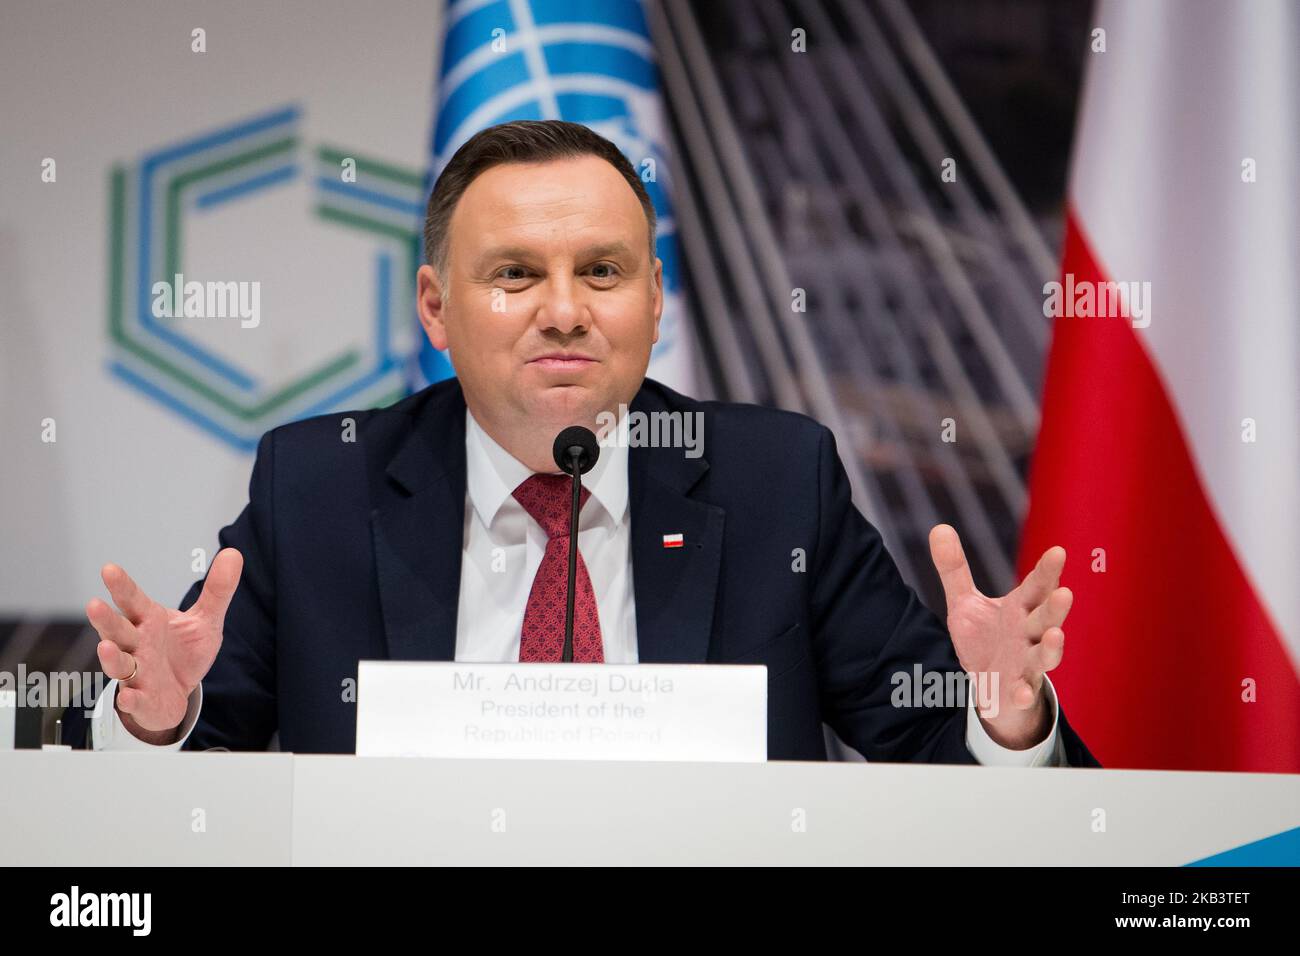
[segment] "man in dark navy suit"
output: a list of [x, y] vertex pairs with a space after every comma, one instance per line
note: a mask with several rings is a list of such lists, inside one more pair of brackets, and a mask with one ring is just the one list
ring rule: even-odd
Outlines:
[[[931, 549], [948, 601], [947, 629], [903, 582], [879, 535], [851, 504], [849, 485], [830, 431], [804, 416], [759, 407], [692, 400], [644, 377], [663, 306], [662, 263], [654, 257], [655, 211], [636, 172], [614, 145], [576, 123], [522, 121], [489, 128], [466, 142], [443, 171], [430, 199], [417, 301], [430, 343], [447, 351], [458, 374], [389, 408], [325, 416], [273, 429], [260, 442], [246, 510], [220, 534], [221, 551], [175, 611], [155, 603], [115, 564], [102, 574], [116, 607], [92, 599], [85, 610], [101, 637], [99, 658], [110, 683], [89, 723], [89, 745], [99, 748], [264, 749], [277, 732], [282, 750], [350, 753], [355, 745], [355, 704], [345, 691], [363, 659], [501, 661], [559, 660], [554, 608], [567, 536], [568, 485], [551, 457], [555, 434], [572, 423], [598, 430], [606, 447], [583, 481], [574, 646], [585, 661], [760, 663], [769, 668], [768, 756], [772, 759], [825, 759], [823, 721], [869, 760], [1096, 766], [1096, 762], [1066, 721], [1046, 674], [1061, 661], [1071, 594], [1059, 585], [1065, 552], [1051, 548], [1019, 587], [997, 599], [976, 591], [955, 530], [942, 524], [931, 533]], [[919, 675], [976, 675], [982, 706], [912, 687]], [[668, 424], [694, 442], [673, 447], [617, 440], [642, 423]], [[82, 732], [74, 710], [68, 736]]]

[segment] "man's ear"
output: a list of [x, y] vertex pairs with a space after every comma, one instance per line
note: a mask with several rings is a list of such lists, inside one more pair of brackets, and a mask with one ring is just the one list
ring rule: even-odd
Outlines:
[[425, 264], [420, 267], [417, 273], [417, 304], [420, 321], [429, 340], [436, 350], [447, 350], [448, 344], [445, 322], [445, 301], [436, 271], [431, 265]]
[[660, 322], [664, 305], [663, 282], [663, 264], [661, 259], [656, 258], [652, 282], [653, 286], [652, 292], [654, 299], [654, 331], [651, 344], [659, 342], [659, 334]]

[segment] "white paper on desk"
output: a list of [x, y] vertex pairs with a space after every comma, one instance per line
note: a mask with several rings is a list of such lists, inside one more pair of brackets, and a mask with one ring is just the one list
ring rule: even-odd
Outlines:
[[362, 756], [418, 756], [454, 758], [565, 759], [758, 762], [766, 761], [767, 699], [766, 667], [761, 665], [670, 664], [553, 664], [361, 661], [359, 665], [356, 753]]

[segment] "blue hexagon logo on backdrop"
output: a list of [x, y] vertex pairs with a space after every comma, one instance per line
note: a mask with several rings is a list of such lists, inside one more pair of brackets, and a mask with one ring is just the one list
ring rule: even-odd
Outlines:
[[[111, 372], [140, 393], [223, 442], [250, 452], [265, 431], [284, 422], [338, 410], [386, 405], [405, 394], [419, 348], [412, 278], [420, 262], [425, 173], [330, 143], [304, 144], [302, 110], [290, 106], [156, 147], [129, 164], [114, 166], [109, 175], [110, 219], [108, 324]], [[266, 237], [284, 237], [267, 253]]]

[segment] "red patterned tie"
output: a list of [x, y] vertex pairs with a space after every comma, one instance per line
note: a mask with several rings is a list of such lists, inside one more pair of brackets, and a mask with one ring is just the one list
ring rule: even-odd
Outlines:
[[[548, 536], [547, 546], [533, 583], [526, 607], [521, 637], [520, 662], [557, 662], [561, 660], [564, 641], [572, 480], [570, 476], [536, 474], [522, 482], [512, 494]], [[603, 648], [596, 599], [581, 552], [577, 556], [573, 637], [574, 661], [603, 663]], [[591, 492], [584, 486], [581, 490], [581, 503], [585, 504]]]

